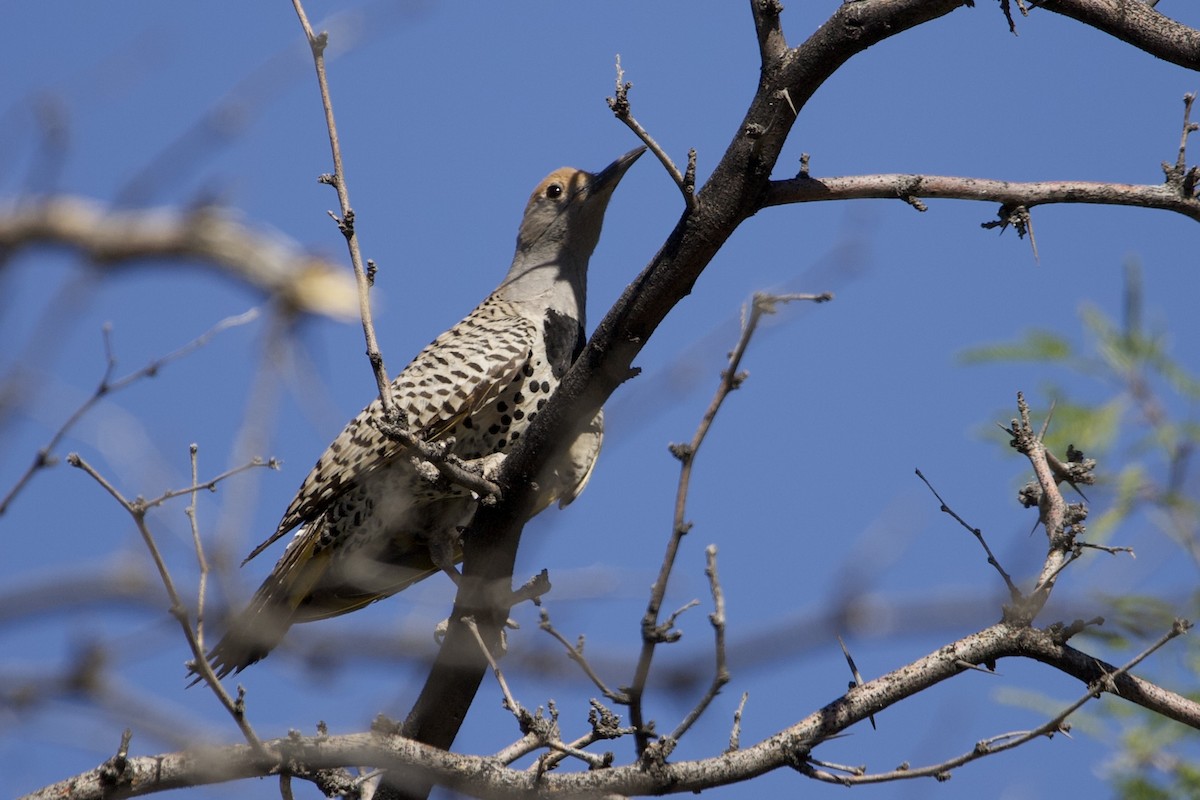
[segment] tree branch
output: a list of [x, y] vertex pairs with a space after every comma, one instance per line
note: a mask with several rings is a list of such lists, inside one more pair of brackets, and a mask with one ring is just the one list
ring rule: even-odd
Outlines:
[[1185, 198], [1166, 184], [1148, 185], [1077, 181], [1016, 182], [966, 177], [906, 174], [878, 174], [821, 178], [800, 177], [770, 182], [762, 206], [767, 207], [792, 203], [858, 199], [899, 199], [911, 204], [913, 198], [950, 199], [997, 202], [1007, 207], [1068, 203], [1100, 204], [1169, 210], [1200, 222], [1200, 200], [1194, 195]]
[[364, 268], [355, 225], [355, 215], [351, 205], [336, 123], [325, 68], [324, 52], [328, 41], [328, 33], [315, 34], [307, 18], [301, 0], [293, 0], [293, 5], [312, 52], [328, 133], [334, 170], [333, 175], [322, 175], [320, 181], [334, 186], [339, 200], [340, 216], [331, 214], [346, 240], [357, 286], [358, 306], [369, 358], [375, 378], [385, 418], [392, 419], [396, 410], [391, 391], [391, 380], [378, 345], [373, 323], [369, 291], [374, 278]]
[[[663, 763], [649, 770], [641, 762], [612, 768], [569, 773], [551, 773], [503, 768], [495, 758], [457, 755], [380, 731], [341, 736], [291, 737], [264, 743], [270, 752], [279, 752], [293, 773], [301, 766], [310, 771], [366, 764], [388, 770], [393, 779], [407, 787], [434, 782], [473, 794], [497, 798], [556, 797], [592, 797], [688, 793], [746, 780], [785, 766], [806, 771], [809, 755], [816, 746], [872, 714], [967, 670], [966, 665], [990, 663], [1005, 657], [1031, 657], [1087, 681], [1091, 691], [1111, 694], [1159, 712], [1200, 731], [1200, 705], [1065, 646], [1061, 629], [1038, 630], [1000, 623], [946, 645], [900, 669], [858, 686], [786, 729], [749, 747], [698, 760]], [[271, 774], [278, 764], [244, 745], [126, 758], [118, 771], [110, 763], [25, 796], [22, 800], [95, 800], [141, 796], [171, 789]], [[1180, 620], [1172, 634], [1182, 633], [1189, 624]]]
[[74, 247], [96, 267], [112, 268], [150, 259], [183, 259], [218, 267], [235, 279], [255, 287], [280, 302], [285, 309], [345, 319], [354, 317], [354, 288], [336, 264], [306, 253], [299, 245], [277, 233], [258, 232], [216, 207], [206, 206], [183, 212], [168, 208], [114, 211], [90, 199], [71, 196], [56, 196], [0, 207], [0, 253], [10, 254], [37, 244]]
[[1194, 70], [1200, 70], [1200, 32], [1165, 16], [1146, 3], [1133, 0], [1033, 0], [1030, 5], [1072, 18], [1084, 23], [1161, 59]]

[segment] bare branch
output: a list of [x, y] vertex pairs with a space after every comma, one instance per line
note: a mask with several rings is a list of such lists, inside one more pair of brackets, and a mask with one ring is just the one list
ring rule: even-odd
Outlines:
[[978, 528], [970, 525], [960, 516], [952, 510], [920, 470], [916, 469], [916, 475], [920, 478], [939, 501], [941, 511], [950, 515], [963, 527], [973, 534], [984, 549], [988, 557], [987, 562], [996, 569], [1008, 588], [1012, 601], [1018, 601], [1022, 599], [1022, 594], [1009, 575], [998, 562], [983, 536], [982, 531]]
[[1200, 70], [1200, 32], [1173, 20], [1156, 11], [1151, 3], [1122, 0], [1029, 0], [1031, 7], [1042, 8], [1080, 21], [1161, 59], [1194, 70]]
[[213, 672], [189, 619], [185, 606], [145, 519], [147, 507], [142, 500], [130, 501], [93, 467], [76, 453], [70, 453], [67, 458], [67, 462], [88, 474], [118, 502], [133, 519], [153, 560], [171, 602], [170, 612], [183, 629], [185, 637], [193, 653], [193, 662], [200, 679], [207, 683], [232, 717], [259, 758], [273, 758], [244, 715], [244, 696], [240, 687], [237, 702], [231, 699]]
[[111, 328], [105, 326], [103, 333], [106, 356], [105, 370], [93, 394], [76, 409], [52, 436], [49, 442], [38, 451], [32, 463], [21, 476], [0, 502], [0, 517], [4, 514], [13, 501], [38, 471], [54, 464], [53, 451], [72, 428], [99, 400], [143, 379], [156, 376], [163, 367], [206, 345], [210, 339], [222, 331], [251, 322], [259, 316], [259, 308], [253, 308], [241, 314], [225, 318], [195, 339], [172, 352], [151, 362], [144, 367], [116, 380], [111, 379], [117, 364], [111, 341]]
[[763, 315], [773, 313], [778, 303], [805, 300], [819, 303], [831, 300], [833, 295], [827, 293], [819, 295], [778, 295], [756, 294], [744, 311], [742, 332], [729, 358], [716, 392], [689, 443], [671, 445], [671, 452], [681, 461], [681, 471], [677, 489], [672, 532], [642, 623], [643, 645], [632, 684], [627, 690], [633, 725], [637, 731], [639, 753], [644, 751], [649, 741], [649, 734], [644, 727], [641, 702], [656, 646], [664, 639], [664, 631], [669, 629], [678, 611], [664, 625], [657, 621], [681, 540], [692, 527], [686, 520], [686, 502], [695, 458], [719, 410], [730, 393], [740, 387], [747, 374], [738, 371], [745, 351]]
[[353, 287], [335, 264], [306, 252], [296, 243], [278, 233], [256, 230], [216, 207], [206, 206], [183, 212], [171, 209], [112, 210], [90, 199], [68, 196], [52, 196], [0, 208], [0, 251], [14, 252], [36, 244], [66, 245], [80, 251], [93, 264], [102, 268], [126, 267], [149, 259], [193, 261], [216, 267], [228, 275], [261, 290], [280, 303], [285, 310], [349, 320], [354, 314]]
[[1006, 733], [978, 742], [971, 751], [937, 764], [921, 767], [908, 766], [888, 772], [871, 774], [862, 769], [850, 775], [837, 776], [811, 769], [807, 774], [822, 781], [847, 785], [877, 783], [924, 777], [932, 777], [944, 781], [953, 769], [984, 757], [1006, 751], [1041, 737], [1051, 738], [1058, 733], [1068, 734], [1070, 727], [1066, 720], [1086, 703], [1098, 697], [1104, 692], [1117, 693], [1117, 681], [1128, 674], [1132, 668], [1176, 637], [1186, 632], [1191, 624], [1179, 619], [1169, 631], [1120, 668], [1103, 670], [1101, 676], [1089, 682], [1088, 690], [1081, 697], [1039, 726], [1027, 731]]
[[683, 195], [688, 211], [695, 212], [697, 205], [695, 190], [695, 164], [696, 154], [694, 149], [689, 151], [688, 169], [686, 174], [681, 173], [672, 160], [661, 147], [637, 121], [632, 115], [628, 95], [633, 83], [624, 81], [624, 74], [618, 53], [616, 57], [616, 81], [615, 96], [607, 99], [607, 103], [615, 116], [630, 128], [662, 164]]
[[741, 699], [734, 714], [732, 727], [726, 752], [731, 752], [740, 749], [741, 726], [742, 718], [749, 694], [748, 692], [743, 692]]
[[368, 355], [375, 377], [381, 402], [386, 418], [394, 419], [396, 410], [391, 391], [391, 383], [375, 334], [370, 303], [370, 281], [364, 266], [356, 232], [354, 211], [350, 203], [347, 181], [326, 73], [324, 53], [328, 40], [328, 32], [315, 34], [307, 18], [301, 0], [293, 0], [293, 5], [311, 48], [331, 147], [334, 174], [320, 177], [322, 182], [333, 185], [337, 193], [340, 207], [340, 218], [331, 214], [346, 239], [357, 285], [359, 308]]
[[[1120, 670], [1065, 646], [1050, 632], [1000, 623], [948, 644], [894, 672], [863, 684], [784, 730], [748, 747], [701, 760], [660, 763], [650, 770], [641, 763], [570, 773], [555, 773], [534, 769], [524, 771], [501, 768], [492, 757], [463, 756], [382, 731], [341, 736], [291, 737], [266, 743], [272, 752], [283, 752], [290, 763], [316, 770], [367, 764], [402, 775], [479, 795], [498, 798], [523, 798], [531, 796], [590, 797], [684, 793], [712, 788], [714, 774], [724, 783], [738, 782], [784, 766], [810, 771], [808, 758], [812, 748], [872, 713], [963, 672], [962, 663], [987, 663], [1006, 656], [1031, 657], [1074, 675], [1078, 670], [1089, 674], [1088, 697], [1105, 692], [1159, 711], [1200, 730], [1200, 704], [1135, 678], [1126, 671], [1160, 644], [1154, 646]], [[119, 789], [124, 796], [140, 796], [169, 789], [271, 774], [278, 764], [244, 745], [127, 758], [119, 775], [102, 767], [27, 795], [23, 800], [103, 800]], [[1190, 625], [1181, 619], [1163, 639], [1179, 635]]]
[[475, 622], [472, 618], [468, 617], [462, 620], [475, 638], [495, 677], [505, 699], [506, 707], [517, 717], [518, 721], [522, 721], [522, 715], [527, 713], [511, 693], [501, 670], [495, 659], [483, 639]]
[[628, 696], [624, 692], [620, 692], [610, 689], [584, 656], [584, 637], [580, 636], [577, 644], [572, 645], [552, 624], [547, 610], [543, 606], [540, 610], [540, 618], [539, 627], [561, 643], [566, 650], [569, 658], [580, 666], [590, 681], [607, 697], [614, 702], [624, 704], [629, 702]]
[[188, 518], [199, 570], [196, 611], [195, 634], [198, 646], [202, 652], [206, 650], [204, 643], [203, 628], [208, 576], [210, 571], [208, 562], [205, 556], [198, 525], [197, 508], [200, 487], [198, 481], [198, 444], [192, 443], [189, 448], [192, 490], [189, 503], [184, 512]]
[[1200, 222], [1200, 198], [1182, 196], [1168, 185], [1148, 185], [1077, 181], [1020, 182], [949, 176], [902, 174], [878, 174], [827, 178], [805, 177], [774, 181], [769, 184], [762, 205], [766, 207], [785, 204], [857, 199], [896, 199], [911, 203], [911, 198], [968, 200], [1000, 203], [1003, 207], [997, 219], [1008, 219], [1003, 209], [1021, 207], [1028, 209], [1038, 205], [1072, 203], [1112, 205], [1169, 210]]
[[1022, 392], [1017, 392], [1017, 399], [1019, 418], [1013, 420], [1009, 431], [1016, 449], [1028, 458], [1033, 467], [1040, 491], [1038, 497], [1039, 520], [1046, 531], [1049, 547], [1038, 581], [1032, 593], [1021, 602], [1014, 604], [1014, 610], [1022, 619], [1033, 620], [1045, 604], [1061, 571], [1073, 560], [1074, 542], [1078, 524], [1087, 513], [1083, 506], [1069, 507], [1058, 488], [1058, 478], [1048, 462], [1046, 449], [1040, 434], [1034, 432], [1030, 417], [1030, 410]]
[[725, 635], [725, 627], [726, 621], [724, 596], [720, 584], [717, 569], [717, 549], [715, 545], [709, 545], [706, 549], [706, 566], [705, 573], [709, 581], [714, 603], [714, 610], [709, 616], [714, 632], [715, 669], [713, 678], [706, 693], [670, 735], [671, 740], [678, 742], [704, 712], [730, 679], [726, 656]]

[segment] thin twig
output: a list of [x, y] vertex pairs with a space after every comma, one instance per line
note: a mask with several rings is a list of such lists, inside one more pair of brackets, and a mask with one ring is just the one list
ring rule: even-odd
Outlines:
[[715, 545], [709, 545], [706, 549], [706, 566], [705, 573], [709, 581], [715, 609], [709, 616], [714, 632], [715, 669], [713, 678], [706, 693], [670, 735], [671, 739], [678, 742], [704, 712], [730, 679], [727, 661], [725, 640], [726, 622], [724, 594], [720, 585], [717, 567], [717, 549]]
[[1173, 639], [1186, 632], [1192, 625], [1185, 620], [1176, 620], [1171, 629], [1152, 644], [1121, 667], [1090, 683], [1085, 694], [1041, 725], [1029, 731], [1003, 734], [978, 742], [971, 751], [937, 764], [916, 768], [905, 765], [903, 768], [882, 773], [859, 773], [848, 775], [834, 775], [820, 770], [802, 767], [800, 771], [812, 778], [826, 782], [847, 785], [865, 784], [924, 777], [934, 777], [940, 780], [948, 778], [952, 769], [981, 758], [1011, 749], [1041, 737], [1051, 737], [1058, 733], [1067, 734], [1070, 728], [1066, 721], [1077, 709], [1104, 693], [1116, 693], [1115, 682], [1117, 678], [1127, 673], [1143, 660]]
[[624, 71], [618, 54], [615, 61], [616, 71], [615, 96], [606, 99], [607, 104], [617, 118], [633, 131], [662, 164], [683, 195], [688, 211], [693, 213], [699, 208], [695, 190], [695, 167], [696, 153], [694, 149], [689, 150], [688, 174], [682, 173], [669, 156], [632, 115], [628, 95], [633, 83], [624, 81]]
[[987, 554], [987, 562], [995, 568], [1005, 583], [1014, 602], [1022, 600], [1022, 594], [1009, 575], [1000, 564], [984, 538], [981, 529], [970, 525], [947, 504], [918, 467], [914, 473], [920, 478], [939, 501], [941, 511], [949, 515], [963, 527], [974, 535]]
[[257, 306], [245, 312], [221, 320], [199, 336], [173, 351], [150, 362], [143, 367], [118, 379], [113, 379], [117, 364], [112, 342], [112, 328], [107, 323], [102, 329], [105, 354], [105, 367], [101, 378], [91, 396], [73, 412], [52, 436], [49, 442], [38, 451], [30, 465], [0, 502], [0, 517], [4, 514], [15, 499], [37, 472], [55, 463], [54, 450], [71, 429], [103, 398], [130, 386], [143, 379], [156, 376], [164, 366], [183, 357], [204, 346], [215, 336], [224, 331], [256, 320], [261, 312]]
[[193, 484], [183, 489], [170, 490], [153, 499], [140, 501], [143, 508], [147, 510], [161, 505], [170, 500], [182, 496], [193, 495], [200, 490], [214, 491], [218, 484], [231, 477], [245, 471], [261, 467], [275, 470], [279, 469], [280, 463], [275, 457], [265, 459], [258, 457], [253, 457], [249, 462], [230, 469], [202, 483], [195, 483], [195, 477], [193, 473]]
[[474, 619], [468, 616], [461, 620], [473, 635], [495, 676], [505, 699], [505, 705], [517, 720], [524, 734], [523, 738], [503, 750], [499, 755], [507, 763], [540, 747], [547, 747], [552, 751], [541, 758], [529, 769], [541, 773], [566, 756], [577, 758], [593, 769], [609, 766], [612, 760], [612, 754], [600, 756], [580, 750], [578, 746], [585, 746], [596, 740], [595, 731], [572, 744], [562, 743], [558, 728], [558, 713], [552, 700], [549, 705], [550, 718], [543, 717], [540, 707], [535, 716], [518, 703], [510, 690], [498, 664], [486, 645]]
[[185, 508], [185, 513], [188, 518], [199, 569], [195, 629], [195, 635], [200, 650], [204, 651], [203, 625], [209, 565], [205, 556], [202, 541], [199, 533], [197, 513], [198, 496], [200, 489], [198, 482], [198, 444], [192, 443], [189, 448], [192, 487], [190, 504]]
[[193, 654], [193, 667], [200, 677], [211, 689], [234, 719], [248, 743], [262, 758], [271, 759], [275, 758], [254, 731], [244, 713], [244, 700], [241, 690], [237, 702], [230, 697], [214, 674], [189, 620], [185, 606], [145, 519], [147, 508], [141, 500], [127, 500], [118, 489], [77, 453], [67, 455], [67, 463], [80, 469], [90, 476], [122, 506], [132, 517], [158, 571], [171, 603], [170, 613], [180, 625]]
[[539, 626], [541, 630], [545, 631], [562, 644], [571, 660], [580, 665], [585, 674], [601, 693], [614, 702], [624, 704], [629, 702], [627, 695], [622, 692], [612, 690], [592, 667], [584, 655], [584, 636], [580, 636], [577, 643], [573, 645], [552, 624], [547, 610], [542, 606], [539, 615]]
[[321, 177], [320, 181], [334, 186], [339, 200], [340, 217], [332, 215], [347, 243], [359, 294], [359, 308], [369, 359], [374, 373], [385, 418], [393, 419], [396, 408], [392, 395], [390, 379], [376, 337], [370, 304], [370, 281], [364, 266], [355, 227], [355, 214], [350, 202], [348, 187], [325, 67], [324, 51], [328, 43], [328, 32], [315, 34], [307, 18], [301, 0], [293, 0], [293, 4], [312, 52], [331, 148], [334, 172]]
[[461, 621], [471, 632], [475, 638], [481, 650], [494, 674], [504, 696], [506, 707], [522, 722], [521, 716], [523, 709], [511, 693], [501, 670], [498, 664], [483, 639], [474, 618], [470, 617], [463, 617]]
[[818, 295], [804, 294], [773, 295], [756, 293], [745, 312], [741, 335], [730, 356], [715, 394], [700, 422], [690, 443], [671, 445], [671, 451], [682, 463], [677, 489], [671, 536], [641, 624], [643, 643], [632, 684], [627, 690], [631, 719], [636, 732], [638, 753], [643, 755], [650, 740], [650, 731], [646, 728], [643, 716], [642, 701], [655, 649], [660, 642], [668, 640], [674, 616], [665, 625], [658, 622], [668, 583], [682, 539], [691, 527], [686, 520], [686, 503], [695, 457], [726, 397], [744, 382], [746, 374], [739, 371], [742, 358], [762, 315], [774, 313], [778, 304], [803, 300], [821, 303], [832, 299], [830, 292]]
[[1113, 555], [1117, 555], [1121, 553], [1127, 553], [1132, 557], [1136, 559], [1136, 554], [1133, 548], [1128, 546], [1109, 546], [1088, 542], [1079, 541], [1075, 544], [1079, 547], [1099, 550]]

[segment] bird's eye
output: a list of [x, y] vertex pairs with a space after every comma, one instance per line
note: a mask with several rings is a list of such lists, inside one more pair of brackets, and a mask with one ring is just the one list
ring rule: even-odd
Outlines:
[[555, 182], [557, 183], [551, 183], [546, 189], [546, 196], [551, 199], [556, 199], [562, 196], [564, 190], [562, 184]]

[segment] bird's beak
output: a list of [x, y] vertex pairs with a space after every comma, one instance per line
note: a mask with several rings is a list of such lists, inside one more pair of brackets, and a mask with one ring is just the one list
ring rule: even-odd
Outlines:
[[589, 194], [594, 195], [612, 191], [628, 169], [646, 150], [646, 146], [640, 146], [621, 156], [594, 176], [589, 189]]

